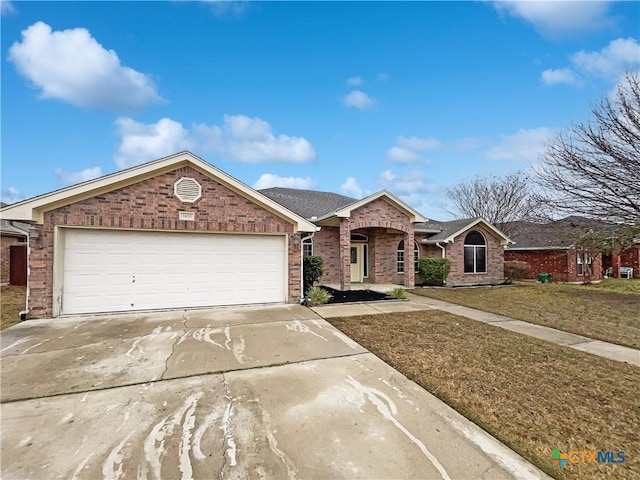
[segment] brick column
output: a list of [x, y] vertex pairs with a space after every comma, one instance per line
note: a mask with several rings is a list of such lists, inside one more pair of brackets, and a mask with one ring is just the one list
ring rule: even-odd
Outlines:
[[350, 258], [350, 236], [349, 219], [342, 218], [340, 222], [339, 250], [340, 254], [339, 263], [340, 267], [339, 271], [340, 285], [341, 290], [346, 291], [351, 289], [351, 284], [350, 271], [351, 267]]
[[405, 288], [415, 288], [414, 254], [414, 233], [413, 228], [410, 228], [408, 233], [405, 234], [404, 241], [404, 284]]
[[620, 271], [621, 263], [621, 255], [619, 251], [617, 251], [612, 253], [612, 269], [613, 271], [612, 276], [615, 278], [620, 278], [619, 271]]

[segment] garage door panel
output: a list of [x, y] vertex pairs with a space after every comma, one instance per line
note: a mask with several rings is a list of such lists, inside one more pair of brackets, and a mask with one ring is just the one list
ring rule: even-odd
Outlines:
[[285, 236], [142, 232], [99, 230], [69, 230], [65, 234], [63, 294], [63, 313], [87, 313], [162, 308], [198, 307], [252, 303], [281, 302], [285, 300]]

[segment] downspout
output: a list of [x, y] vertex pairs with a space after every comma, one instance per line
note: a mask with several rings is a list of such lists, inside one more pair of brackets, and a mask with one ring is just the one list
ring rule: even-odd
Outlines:
[[441, 258], [446, 258], [445, 255], [445, 247], [439, 244], [441, 243], [437, 242], [434, 244], [441, 249]]
[[[30, 225], [29, 230], [25, 230], [26, 236], [26, 246], [27, 244], [26, 253], [26, 265], [27, 269], [26, 276], [25, 302], [25, 307], [23, 311], [19, 312], [19, 316], [21, 321], [25, 321], [27, 318], [29, 312], [28, 308], [29, 304], [29, 280], [30, 276], [29, 274], [30, 242]], [[12, 221], [7, 222], [15, 228], [16, 228]]]

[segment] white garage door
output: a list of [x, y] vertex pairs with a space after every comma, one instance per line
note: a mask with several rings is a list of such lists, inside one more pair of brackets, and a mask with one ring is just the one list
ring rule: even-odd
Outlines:
[[285, 236], [190, 233], [130, 232], [110, 230], [68, 229], [65, 233], [62, 314], [128, 311], [151, 309], [279, 302], [285, 301]]

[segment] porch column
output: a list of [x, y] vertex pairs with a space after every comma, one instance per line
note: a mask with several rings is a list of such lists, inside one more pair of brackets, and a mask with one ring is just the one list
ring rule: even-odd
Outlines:
[[619, 275], [621, 264], [621, 253], [618, 251], [616, 251], [612, 253], [612, 271], [613, 269], [612, 276], [615, 278], [620, 278], [620, 273]]
[[340, 285], [340, 290], [347, 291], [351, 289], [351, 282], [350, 273], [351, 269], [350, 256], [350, 236], [349, 219], [344, 218], [340, 220], [339, 250], [340, 254], [340, 267], [339, 271]]
[[413, 225], [411, 225], [409, 232], [405, 234], [404, 243], [404, 284], [405, 288], [414, 288], [415, 286], [414, 252], [415, 245], [414, 244], [414, 236]]

